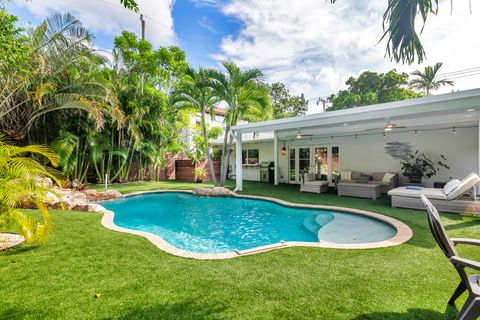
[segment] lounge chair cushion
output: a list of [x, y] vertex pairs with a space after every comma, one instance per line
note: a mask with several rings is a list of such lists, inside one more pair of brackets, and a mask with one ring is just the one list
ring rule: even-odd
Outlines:
[[383, 182], [387, 182], [390, 183], [390, 180], [397, 174], [391, 173], [387, 173], [389, 172], [385, 173], [382, 180]]
[[480, 178], [477, 174], [474, 174], [470, 175], [466, 178], [462, 180], [459, 186], [453, 190], [447, 195], [447, 199], [449, 200], [453, 200], [459, 197], [468, 192], [475, 186], [480, 183]]
[[388, 192], [388, 195], [393, 196], [400, 196], [407, 197], [420, 198], [420, 194], [424, 194], [427, 198], [444, 200], [448, 198], [447, 197], [444, 192], [443, 189], [427, 188], [423, 188], [419, 190], [408, 189], [405, 187], [399, 187], [394, 189], [393, 189]]
[[461, 184], [460, 180], [456, 179], [453, 179], [446, 183], [443, 189], [446, 195], [450, 194], [453, 190], [454, 190]]
[[353, 180], [352, 177], [352, 172], [350, 171], [341, 171], [341, 180]]

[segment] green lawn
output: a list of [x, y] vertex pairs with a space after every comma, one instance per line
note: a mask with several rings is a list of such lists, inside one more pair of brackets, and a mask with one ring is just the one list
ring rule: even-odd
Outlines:
[[[450, 319], [455, 316], [455, 310], [445, 306], [459, 279], [454, 270], [435, 244], [428, 229], [425, 213], [421, 211], [394, 209], [389, 207], [388, 199], [373, 200], [339, 197], [333, 194], [300, 194], [295, 186], [269, 186], [258, 183], [245, 183], [244, 193], [271, 196], [294, 202], [340, 205], [369, 210], [392, 216], [405, 222], [413, 229], [414, 236], [407, 244], [389, 248], [365, 250], [346, 250], [311, 248], [287, 248], [229, 260], [199, 261], [172, 256], [158, 249], [142, 237], [114, 232], [101, 226], [99, 213], [64, 212], [52, 211], [54, 230], [48, 243], [41, 246], [22, 247], [0, 255], [0, 319], [42, 319], [51, 318], [74, 319], [329, 319]], [[449, 234], [458, 237], [478, 237], [480, 230], [480, 219], [453, 215], [443, 215]], [[160, 182], [111, 186], [123, 192], [153, 189], [186, 189], [199, 185], [173, 182]], [[480, 248], [462, 247], [461, 252], [471, 258], [480, 260]]]

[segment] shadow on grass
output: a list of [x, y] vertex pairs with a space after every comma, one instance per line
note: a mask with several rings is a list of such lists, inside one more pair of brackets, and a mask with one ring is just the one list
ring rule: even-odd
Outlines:
[[24, 319], [28, 317], [32, 317], [34, 315], [35, 318], [40, 319], [46, 319], [52, 316], [48, 314], [48, 313], [37, 310], [34, 311], [25, 309], [18, 307], [11, 307], [13, 308], [1, 309], [0, 310], [0, 319]]
[[168, 304], [164, 304], [142, 308], [132, 309], [126, 314], [118, 318], [124, 320], [137, 319], [174, 319], [178, 320], [187, 319], [210, 320], [226, 319], [220, 315], [227, 309], [227, 307], [219, 304], [214, 304], [203, 302], [205, 301], [188, 301]]
[[455, 320], [458, 310], [453, 306], [447, 306], [445, 313], [441, 313], [436, 311], [425, 309], [416, 308], [408, 309], [407, 313], [383, 312], [376, 312], [365, 314], [359, 316], [354, 318], [353, 320]]

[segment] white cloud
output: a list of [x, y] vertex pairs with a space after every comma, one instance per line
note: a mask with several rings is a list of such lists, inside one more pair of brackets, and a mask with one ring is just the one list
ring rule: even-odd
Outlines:
[[[213, 57], [220, 59], [228, 58], [236, 61], [243, 68], [258, 67], [264, 70], [269, 81], [281, 81], [295, 93], [303, 92], [308, 97], [325, 96], [345, 87], [344, 82], [351, 76], [355, 76], [366, 70], [382, 72], [395, 68], [400, 71], [410, 72], [423, 66], [414, 65], [406, 66], [391, 62], [385, 56], [385, 42], [377, 43], [382, 35], [382, 16], [388, 0], [379, 0], [367, 2], [359, 1], [339, 1], [333, 5], [328, 1], [309, 0], [297, 1], [274, 0], [270, 1], [242, 0], [233, 0], [222, 8], [223, 12], [240, 20], [244, 26], [238, 36], [225, 36], [220, 46], [220, 52]], [[440, 6], [440, 15], [436, 17], [429, 17], [422, 39], [427, 52], [427, 64], [433, 64], [439, 60], [445, 63], [440, 73], [479, 66], [480, 42], [473, 36], [480, 28], [480, 20], [477, 13], [469, 14], [468, 4], [455, 3], [454, 14], [450, 15], [449, 0], [442, 0]], [[458, 79], [455, 89], [465, 89], [476, 87], [480, 76]]]
[[202, 16], [198, 22], [200, 26], [204, 27], [204, 28], [213, 33], [218, 33], [216, 29], [213, 26], [213, 24], [211, 20], [206, 16]]
[[[130, 11], [123, 8], [118, 0], [84, 0], [80, 1], [72, 0], [33, 0], [29, 1], [21, 0], [15, 0], [16, 5], [25, 7], [35, 15], [42, 17], [48, 16], [53, 10], [62, 13], [69, 12], [82, 22], [85, 27], [94, 33], [100, 31], [109, 35], [119, 35], [122, 30], [128, 30], [141, 34], [139, 14]], [[175, 41], [174, 24], [171, 12], [174, 0], [137, 0], [140, 10], [139, 12], [144, 14], [146, 23], [146, 39], [150, 41], [156, 46], [173, 44]]]

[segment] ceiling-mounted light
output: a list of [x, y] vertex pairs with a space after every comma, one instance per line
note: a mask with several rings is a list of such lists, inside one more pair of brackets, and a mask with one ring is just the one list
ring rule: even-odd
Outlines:
[[300, 131], [297, 131], [296, 135], [296, 139], [301, 139], [302, 137], [302, 135]]
[[284, 139], [284, 144], [282, 148], [281, 149], [281, 154], [282, 156], [286, 156], [287, 154], [287, 149], [285, 145], [285, 141]]
[[414, 130], [414, 135], [417, 136], [418, 135], [418, 131], [416, 130]]
[[476, 109], [471, 108], [466, 110], [468, 111], [466, 112], [472, 112]]
[[453, 134], [456, 134], [456, 128], [454, 127], [452, 127]]
[[355, 139], [358, 139], [358, 134], [355, 134]]

